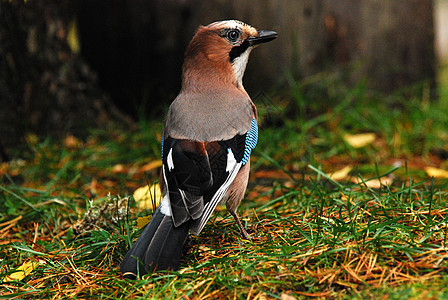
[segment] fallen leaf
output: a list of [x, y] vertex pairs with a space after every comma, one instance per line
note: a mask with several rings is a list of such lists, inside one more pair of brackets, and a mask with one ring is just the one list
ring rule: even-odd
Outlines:
[[20, 281], [22, 280], [28, 275], [38, 266], [38, 262], [29, 261], [27, 262], [26, 262], [16, 269], [16, 271], [5, 277], [2, 282], [7, 282], [16, 281], [14, 280]]
[[281, 300], [296, 300], [296, 298], [292, 296], [285, 293], [282, 293], [281, 296]]
[[392, 184], [393, 180], [392, 178], [388, 177], [384, 177], [380, 179], [374, 179], [366, 181], [363, 182], [363, 181], [358, 178], [353, 181], [354, 182], [358, 183], [356, 184], [361, 184], [367, 187], [377, 189], [381, 187], [382, 186], [389, 186]]
[[197, 248], [200, 248], [198, 249], [204, 252], [207, 252], [211, 250], [210, 248], [204, 245], [201, 245]]
[[64, 141], [65, 148], [66, 147], [70, 149], [74, 149], [78, 148], [83, 145], [82, 144], [79, 139], [72, 135], [67, 135]]
[[89, 188], [91, 193], [93, 194], [97, 194], [97, 189], [99, 186], [98, 182], [96, 178], [92, 178], [92, 180], [88, 188]]
[[4, 162], [0, 164], [0, 177], [1, 177], [8, 172], [9, 166], [9, 164], [5, 162]]
[[436, 178], [448, 178], [448, 171], [445, 170], [432, 167], [427, 167], [424, 169], [428, 176]]
[[146, 185], [148, 186], [141, 187], [136, 190], [133, 195], [135, 200], [137, 203], [140, 209], [148, 209], [155, 210], [157, 206], [158, 206], [162, 199], [162, 195], [159, 184], [153, 184], [150, 186]]
[[153, 216], [146, 216], [142, 217], [138, 217], [137, 220], [137, 227], [140, 229], [144, 227], [145, 225], [149, 223], [152, 217]]
[[363, 133], [359, 134], [353, 134], [355, 135], [345, 134], [343, 137], [344, 139], [351, 147], [356, 148], [360, 148], [368, 145], [375, 141], [376, 137], [377, 136], [373, 133]]
[[80, 51], [81, 46], [80, 45], [79, 33], [78, 32], [76, 20], [74, 19], [71, 23], [70, 21], [68, 32], [66, 39], [67, 39], [67, 43], [72, 51], [73, 53], [78, 54]]
[[146, 164], [139, 168], [139, 172], [145, 172], [158, 168], [162, 166], [162, 160], [155, 160]]
[[330, 174], [327, 174], [328, 177], [336, 181], [341, 180], [347, 178], [350, 172], [353, 168], [352, 166], [348, 165], [341, 169]]
[[123, 173], [121, 174], [127, 173], [127, 169], [123, 166], [125, 165], [119, 164], [115, 164], [117, 165], [114, 165], [112, 169], [113, 173]]

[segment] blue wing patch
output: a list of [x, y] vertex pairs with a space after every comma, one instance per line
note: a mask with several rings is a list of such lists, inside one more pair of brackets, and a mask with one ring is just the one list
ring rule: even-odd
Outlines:
[[[246, 134], [243, 157], [241, 161], [243, 166], [244, 165], [245, 165], [249, 159], [253, 149], [256, 147], [258, 139], [258, 128], [257, 121], [254, 117], [251, 122], [251, 126], [249, 130]], [[165, 158], [164, 155], [164, 148], [165, 132], [163, 131], [161, 144], [162, 160]]]
[[252, 119], [250, 130], [246, 133], [246, 137], [244, 153], [242, 160], [242, 165], [245, 165], [249, 159], [250, 156], [253, 149], [256, 147], [258, 139], [258, 129], [257, 122], [255, 118]]
[[163, 156], [164, 151], [163, 153], [164, 147], [163, 148], [164, 144], [164, 134], [165, 130], [163, 130], [161, 144], [161, 150], [162, 162], [164, 157]]

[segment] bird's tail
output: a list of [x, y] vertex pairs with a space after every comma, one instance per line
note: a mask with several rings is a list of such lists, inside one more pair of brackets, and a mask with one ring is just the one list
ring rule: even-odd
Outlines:
[[191, 222], [187, 222], [181, 226], [175, 227], [171, 216], [165, 215], [160, 211], [160, 206], [154, 214], [149, 224], [146, 225], [137, 241], [127, 253], [120, 265], [120, 270], [125, 278], [134, 278], [156, 270], [166, 270], [168, 269], [175, 270], [179, 269], [182, 256], [182, 252], [184, 244], [187, 238]]

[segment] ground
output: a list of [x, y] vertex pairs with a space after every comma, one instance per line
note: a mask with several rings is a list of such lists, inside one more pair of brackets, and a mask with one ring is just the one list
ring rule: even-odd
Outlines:
[[397, 299], [446, 298], [448, 294], [447, 257], [447, 188], [448, 126], [447, 89], [438, 89], [438, 96], [425, 82], [389, 95], [378, 94], [362, 86], [344, 88], [338, 75], [321, 73], [317, 79], [299, 82], [291, 81], [289, 92], [260, 94], [253, 98], [259, 109], [260, 139], [252, 158], [252, 172], [246, 197], [239, 209], [244, 224], [254, 241], [243, 240], [232, 217], [221, 206], [198, 237], [191, 237], [180, 271], [155, 273], [134, 281], [123, 279], [118, 270], [119, 263], [152, 211], [132, 196], [136, 189], [157, 182], [160, 169], [160, 145], [163, 115], [158, 120], [140, 121], [136, 129], [128, 131], [119, 126], [105, 130], [92, 129], [87, 139], [81, 140], [69, 134], [61, 142], [28, 133], [25, 146], [17, 150], [22, 158], [1, 164], [0, 207], [0, 279], [3, 285], [0, 298], [72, 298], [259, 299], [344, 298]]

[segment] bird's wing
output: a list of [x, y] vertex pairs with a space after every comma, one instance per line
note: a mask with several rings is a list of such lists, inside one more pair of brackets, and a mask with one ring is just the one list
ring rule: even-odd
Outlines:
[[163, 176], [167, 190], [161, 204], [162, 213], [172, 215], [175, 226], [178, 226], [191, 219], [198, 219], [202, 214], [204, 203], [204, 196], [212, 185], [212, 175], [207, 153], [203, 143], [186, 140], [175, 139], [168, 137], [163, 140], [162, 148]]
[[225, 168], [215, 163], [215, 160], [221, 161], [210, 154], [210, 166], [217, 166], [211, 170], [215, 180], [215, 181], [212, 187], [205, 197], [204, 211], [199, 221], [194, 224], [191, 228], [191, 232], [196, 235], [200, 233], [216, 207], [223, 199], [226, 194], [228, 189], [233, 182], [238, 172], [248, 161], [252, 151], [256, 146], [258, 139], [258, 128], [256, 118], [254, 117], [251, 122], [251, 127], [245, 134], [237, 135], [231, 139], [218, 142], [222, 153], [224, 153], [226, 160]]
[[166, 215], [172, 215], [175, 226], [179, 226], [191, 219], [195, 220], [191, 230], [193, 234], [198, 234], [202, 230], [218, 203], [223, 199], [241, 167], [246, 164], [257, 142], [258, 136], [257, 120], [253, 116], [248, 129], [245, 133], [235, 135], [229, 139], [217, 141], [204, 142], [173, 138], [169, 136], [164, 138], [162, 159], [164, 180], [167, 187], [167, 191], [161, 204], [161, 211]]

